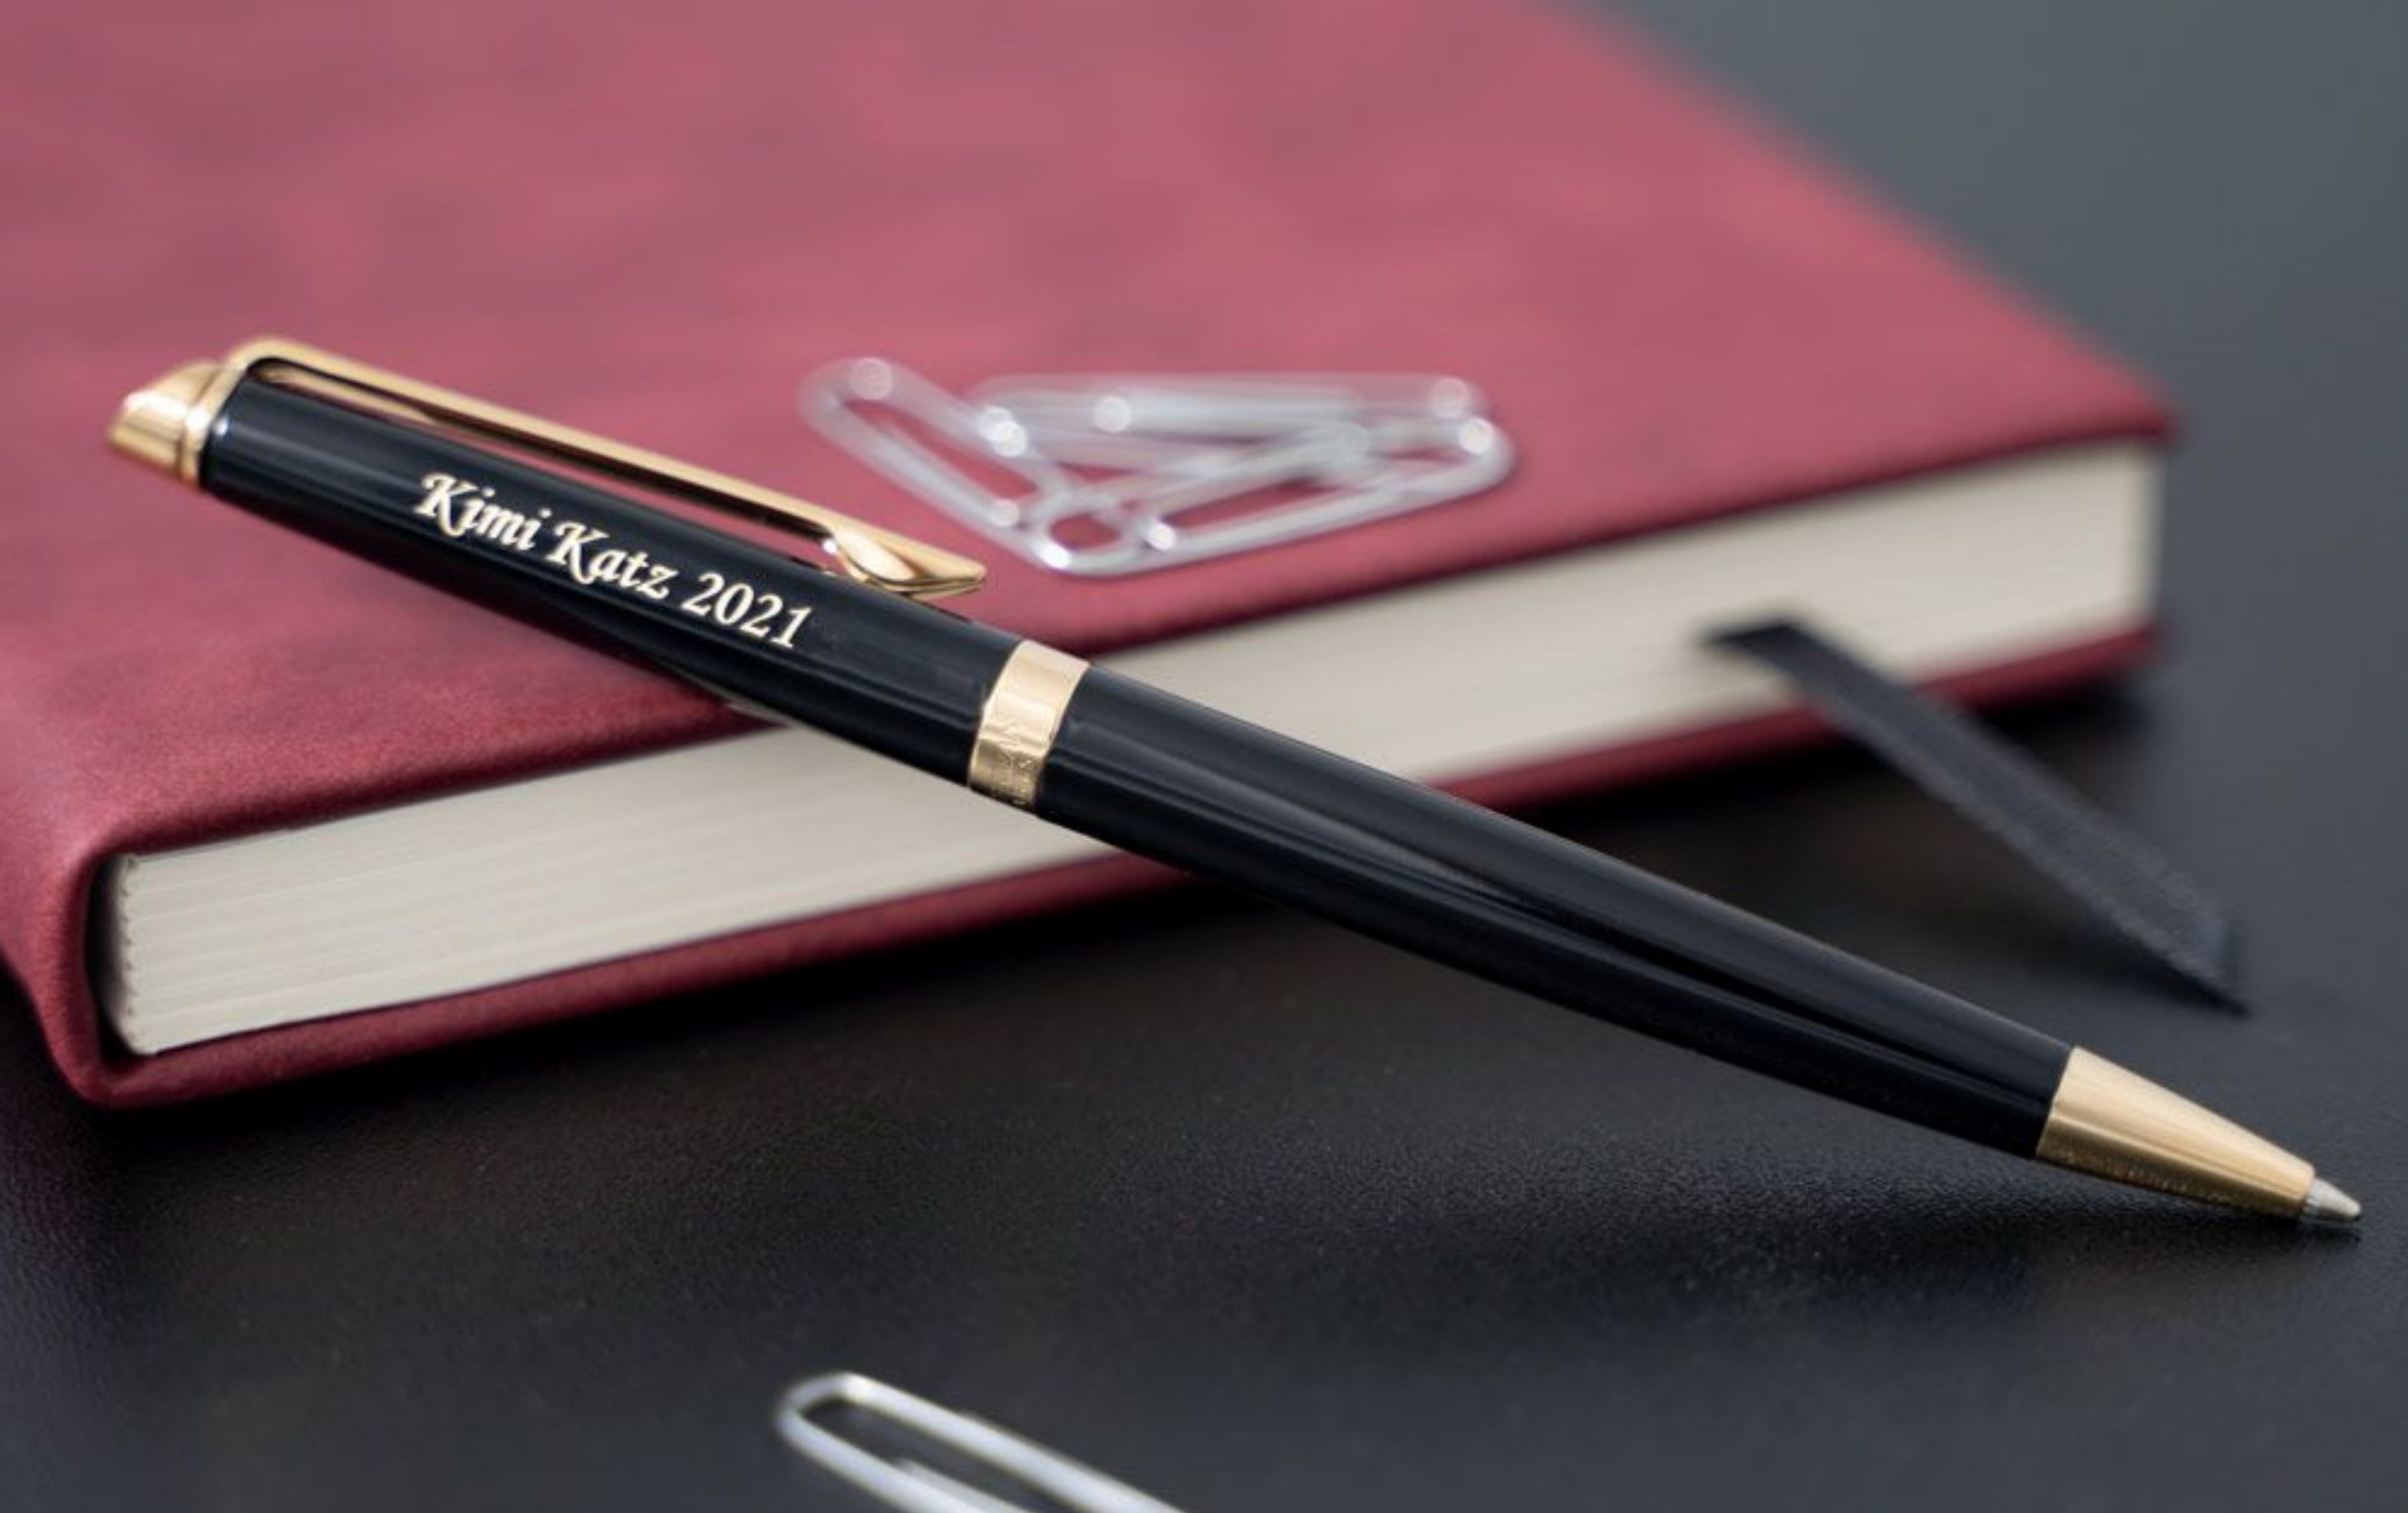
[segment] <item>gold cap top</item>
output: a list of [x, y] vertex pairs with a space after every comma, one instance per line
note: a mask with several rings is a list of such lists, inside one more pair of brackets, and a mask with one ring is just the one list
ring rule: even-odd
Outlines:
[[196, 479], [200, 451], [222, 394], [225, 366], [212, 361], [184, 365], [125, 397], [108, 435], [110, 447], [129, 458], [189, 481]]

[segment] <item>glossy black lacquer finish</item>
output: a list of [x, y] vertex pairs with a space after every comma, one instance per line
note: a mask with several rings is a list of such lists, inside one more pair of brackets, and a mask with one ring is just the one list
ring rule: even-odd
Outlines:
[[1098, 669], [1082, 680], [1047, 768], [1037, 809], [1065, 826], [1245, 888], [1540, 997], [1784, 1079], [2022, 1155], [2036, 1146], [2069, 1048], [2010, 1021], [1531, 827], [1279, 736]]
[[[1981, 1010], [1519, 823], [1095, 669], [1077, 689], [1042, 781], [1038, 808], [1043, 816], [1137, 853], [1239, 886], [1552, 1001], [1802, 1085], [2022, 1155], [2036, 1146], [2067, 1047]], [[965, 777], [982, 707], [1012, 641], [975, 623], [891, 596], [480, 449], [251, 380], [236, 391], [204, 455], [204, 487], [265, 515], [702, 685], [745, 706], [817, 728], [957, 782]], [[746, 589], [740, 612], [725, 612], [728, 584]]]
[[[1013, 639], [637, 503], [459, 441], [360, 413], [252, 379], [231, 395], [203, 456], [203, 487], [257, 512], [490, 605], [705, 686], [739, 705], [811, 726], [953, 780], [963, 778], [982, 704]], [[436, 477], [480, 486], [430, 513], [424, 507]], [[526, 521], [519, 529], [475, 508], [490, 488], [493, 504]]]

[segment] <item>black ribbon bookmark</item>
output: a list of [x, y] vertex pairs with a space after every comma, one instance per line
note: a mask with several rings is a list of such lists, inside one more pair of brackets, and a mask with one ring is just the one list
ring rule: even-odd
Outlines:
[[2231, 912], [2146, 842], [1959, 711], [1879, 671], [1808, 625], [1782, 619], [1716, 633], [1712, 643], [1744, 654], [1783, 676], [1831, 723], [1856, 738], [1929, 793], [1998, 839], [2181, 976], [2228, 1002], [2238, 1002], [2238, 925]]

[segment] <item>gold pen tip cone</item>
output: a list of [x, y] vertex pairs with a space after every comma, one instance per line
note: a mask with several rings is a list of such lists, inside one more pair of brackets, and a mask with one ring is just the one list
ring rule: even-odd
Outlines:
[[2337, 1223], [2352, 1223], [2358, 1219], [2362, 1209], [2358, 1201], [2333, 1184], [2319, 1178], [2313, 1181], [2301, 1209], [2302, 1219]]

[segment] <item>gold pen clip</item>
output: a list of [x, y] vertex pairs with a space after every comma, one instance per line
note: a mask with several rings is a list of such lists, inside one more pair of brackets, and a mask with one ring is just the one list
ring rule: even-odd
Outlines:
[[280, 339], [265, 338], [244, 343], [222, 363], [187, 366], [128, 397], [110, 436], [112, 444], [127, 454], [197, 483], [200, 455], [218, 411], [236, 386], [247, 376], [438, 429], [450, 428], [794, 532], [814, 541], [845, 574], [863, 584], [914, 598], [938, 598], [976, 589], [986, 576], [982, 563], [753, 483]]

